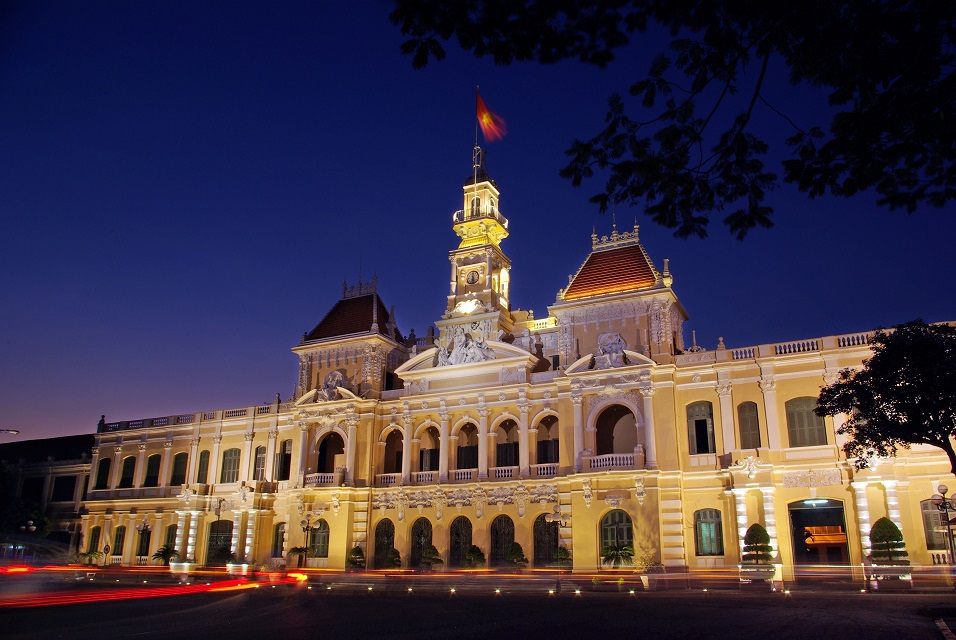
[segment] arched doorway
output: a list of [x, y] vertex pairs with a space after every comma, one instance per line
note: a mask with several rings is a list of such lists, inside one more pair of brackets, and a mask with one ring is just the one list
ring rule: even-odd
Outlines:
[[558, 522], [548, 522], [544, 514], [537, 516], [533, 526], [534, 548], [534, 567], [551, 567], [555, 562], [559, 544], [559, 526]]
[[[335, 458], [338, 455], [344, 454], [344, 443], [339, 433], [331, 432], [322, 441], [319, 447], [316, 473], [333, 473], [336, 467]], [[344, 460], [339, 466], [344, 467]]]
[[397, 430], [392, 430], [386, 438], [383, 465], [383, 473], [388, 474], [401, 473], [402, 468], [403, 446], [403, 440], [402, 433]]
[[537, 455], [536, 464], [557, 463], [559, 450], [559, 432], [557, 415], [547, 415], [539, 421], [537, 428]]
[[376, 569], [382, 569], [387, 568], [387, 561], [389, 552], [394, 548], [395, 530], [394, 524], [387, 518], [380, 521], [376, 526], [375, 531], [374, 552], [373, 567]]
[[233, 522], [230, 520], [219, 520], [210, 524], [207, 545], [206, 562], [206, 566], [221, 566], [231, 561], [232, 550], [231, 548], [232, 540]]
[[430, 522], [427, 518], [419, 518], [412, 525], [410, 542], [411, 546], [409, 558], [409, 567], [417, 568], [421, 566], [421, 561], [427, 549], [432, 545], [432, 526]]
[[493, 520], [491, 527], [491, 547], [490, 552], [489, 565], [493, 567], [508, 565], [507, 560], [508, 552], [511, 546], [515, 541], [514, 537], [515, 533], [514, 524], [511, 518], [505, 515], [500, 515]]
[[516, 422], [510, 418], [502, 422], [498, 427], [496, 431], [496, 467], [513, 467], [518, 465], [519, 455], [518, 426]]
[[437, 471], [439, 467], [440, 441], [438, 430], [430, 426], [424, 430], [420, 438], [419, 453], [419, 471], [423, 472], [432, 471]]
[[611, 405], [603, 410], [596, 420], [596, 430], [595, 455], [618, 454], [628, 454], [633, 453], [637, 443], [636, 422], [634, 414], [626, 407], [622, 405]]
[[474, 424], [469, 423], [461, 427], [458, 433], [457, 464], [457, 469], [474, 469], [478, 468], [478, 431]]
[[450, 527], [449, 551], [448, 566], [452, 568], [460, 568], [465, 566], [465, 560], [467, 551], [472, 544], [472, 525], [469, 519], [463, 516], [459, 516], [454, 519]]
[[788, 504], [793, 550], [794, 564], [848, 565], [849, 559], [844, 508], [843, 503], [836, 500], [817, 498], [812, 498]]

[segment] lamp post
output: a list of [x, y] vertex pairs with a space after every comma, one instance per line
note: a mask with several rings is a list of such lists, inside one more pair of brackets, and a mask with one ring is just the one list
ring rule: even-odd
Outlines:
[[304, 519], [299, 523], [305, 536], [306, 558], [306, 565], [307, 563], [308, 554], [312, 544], [311, 533], [313, 530], [318, 528], [317, 525], [319, 518], [317, 515], [311, 512], [304, 513]]
[[149, 552], [148, 547], [152, 526], [148, 524], [147, 517], [144, 515], [142, 522], [137, 524], [135, 527], [140, 536], [139, 540], [138, 555], [138, 564], [146, 564], [149, 562], [143, 562], [144, 550], [147, 557]]
[[944, 513], [946, 533], [949, 557], [949, 564], [953, 565], [956, 554], [954, 552], [954, 542], [952, 530], [950, 524], [950, 510], [956, 510], [956, 506], [952, 500], [945, 498], [949, 488], [945, 485], [941, 484], [936, 488], [939, 493], [932, 497], [932, 501], [938, 510]]

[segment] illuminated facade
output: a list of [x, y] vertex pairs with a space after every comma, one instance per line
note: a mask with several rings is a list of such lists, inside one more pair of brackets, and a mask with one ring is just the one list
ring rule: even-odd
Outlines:
[[532, 567], [556, 566], [566, 548], [577, 572], [601, 567], [603, 549], [633, 546], [636, 564], [663, 563], [669, 572], [737, 566], [744, 533], [751, 523], [764, 523], [785, 578], [797, 563], [860, 564], [867, 553], [869, 526], [885, 514], [901, 527], [914, 563], [945, 562], [945, 541], [939, 515], [927, 501], [949, 470], [944, 453], [919, 446], [897, 459], [857, 473], [843, 456], [833, 420], [812, 414], [820, 386], [867, 358], [869, 333], [854, 334], [706, 351], [684, 341], [685, 310], [677, 299], [666, 259], [659, 270], [639, 240], [638, 229], [591, 237], [591, 252], [542, 319], [510, 306], [511, 263], [502, 248], [510, 224], [499, 208], [499, 192], [477, 149], [473, 176], [464, 184], [462, 206], [451, 222], [460, 244], [450, 251], [450, 277], [444, 314], [426, 338], [403, 337], [372, 283], [354, 286], [293, 350], [300, 359], [297, 399], [268, 405], [100, 425], [83, 519], [84, 546], [110, 547], [111, 563], [139, 563], [166, 542], [195, 564], [295, 564], [296, 549], [307, 548], [306, 566], [342, 568], [352, 547], [363, 548], [369, 568], [385, 568], [394, 547], [405, 567], [414, 567], [433, 544], [449, 569], [463, 567], [469, 547], [479, 546], [491, 566], [503, 564], [513, 541], [520, 544]]

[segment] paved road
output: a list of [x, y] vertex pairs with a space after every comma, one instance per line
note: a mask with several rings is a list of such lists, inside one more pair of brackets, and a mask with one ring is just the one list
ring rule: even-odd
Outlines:
[[796, 593], [786, 594], [740, 592], [586, 593], [564, 593], [552, 596], [522, 593], [482, 594], [369, 593], [356, 590], [325, 591], [282, 586], [234, 593], [189, 595], [151, 599], [0, 611], [0, 634], [5, 640], [96, 637], [101, 638], [228, 638], [232, 640], [305, 637], [362, 638], [477, 638], [488, 639], [557, 637], [574, 638], [623, 633], [635, 638], [772, 638], [776, 640], [844, 640], [848, 637], [878, 637], [898, 640], [942, 638], [929, 613], [931, 607], [955, 608], [956, 596], [947, 594]]

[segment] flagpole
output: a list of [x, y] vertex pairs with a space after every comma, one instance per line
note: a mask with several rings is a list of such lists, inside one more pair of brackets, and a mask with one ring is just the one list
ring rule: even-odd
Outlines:
[[[480, 157], [480, 148], [478, 144], [478, 129], [479, 127], [478, 114], [479, 87], [476, 83], [475, 124], [475, 146], [473, 152], [473, 194], [472, 203], [476, 197], [477, 199], [477, 170]], [[469, 209], [471, 205], [469, 202]], [[479, 206], [479, 213], [480, 211], [480, 204]]]

